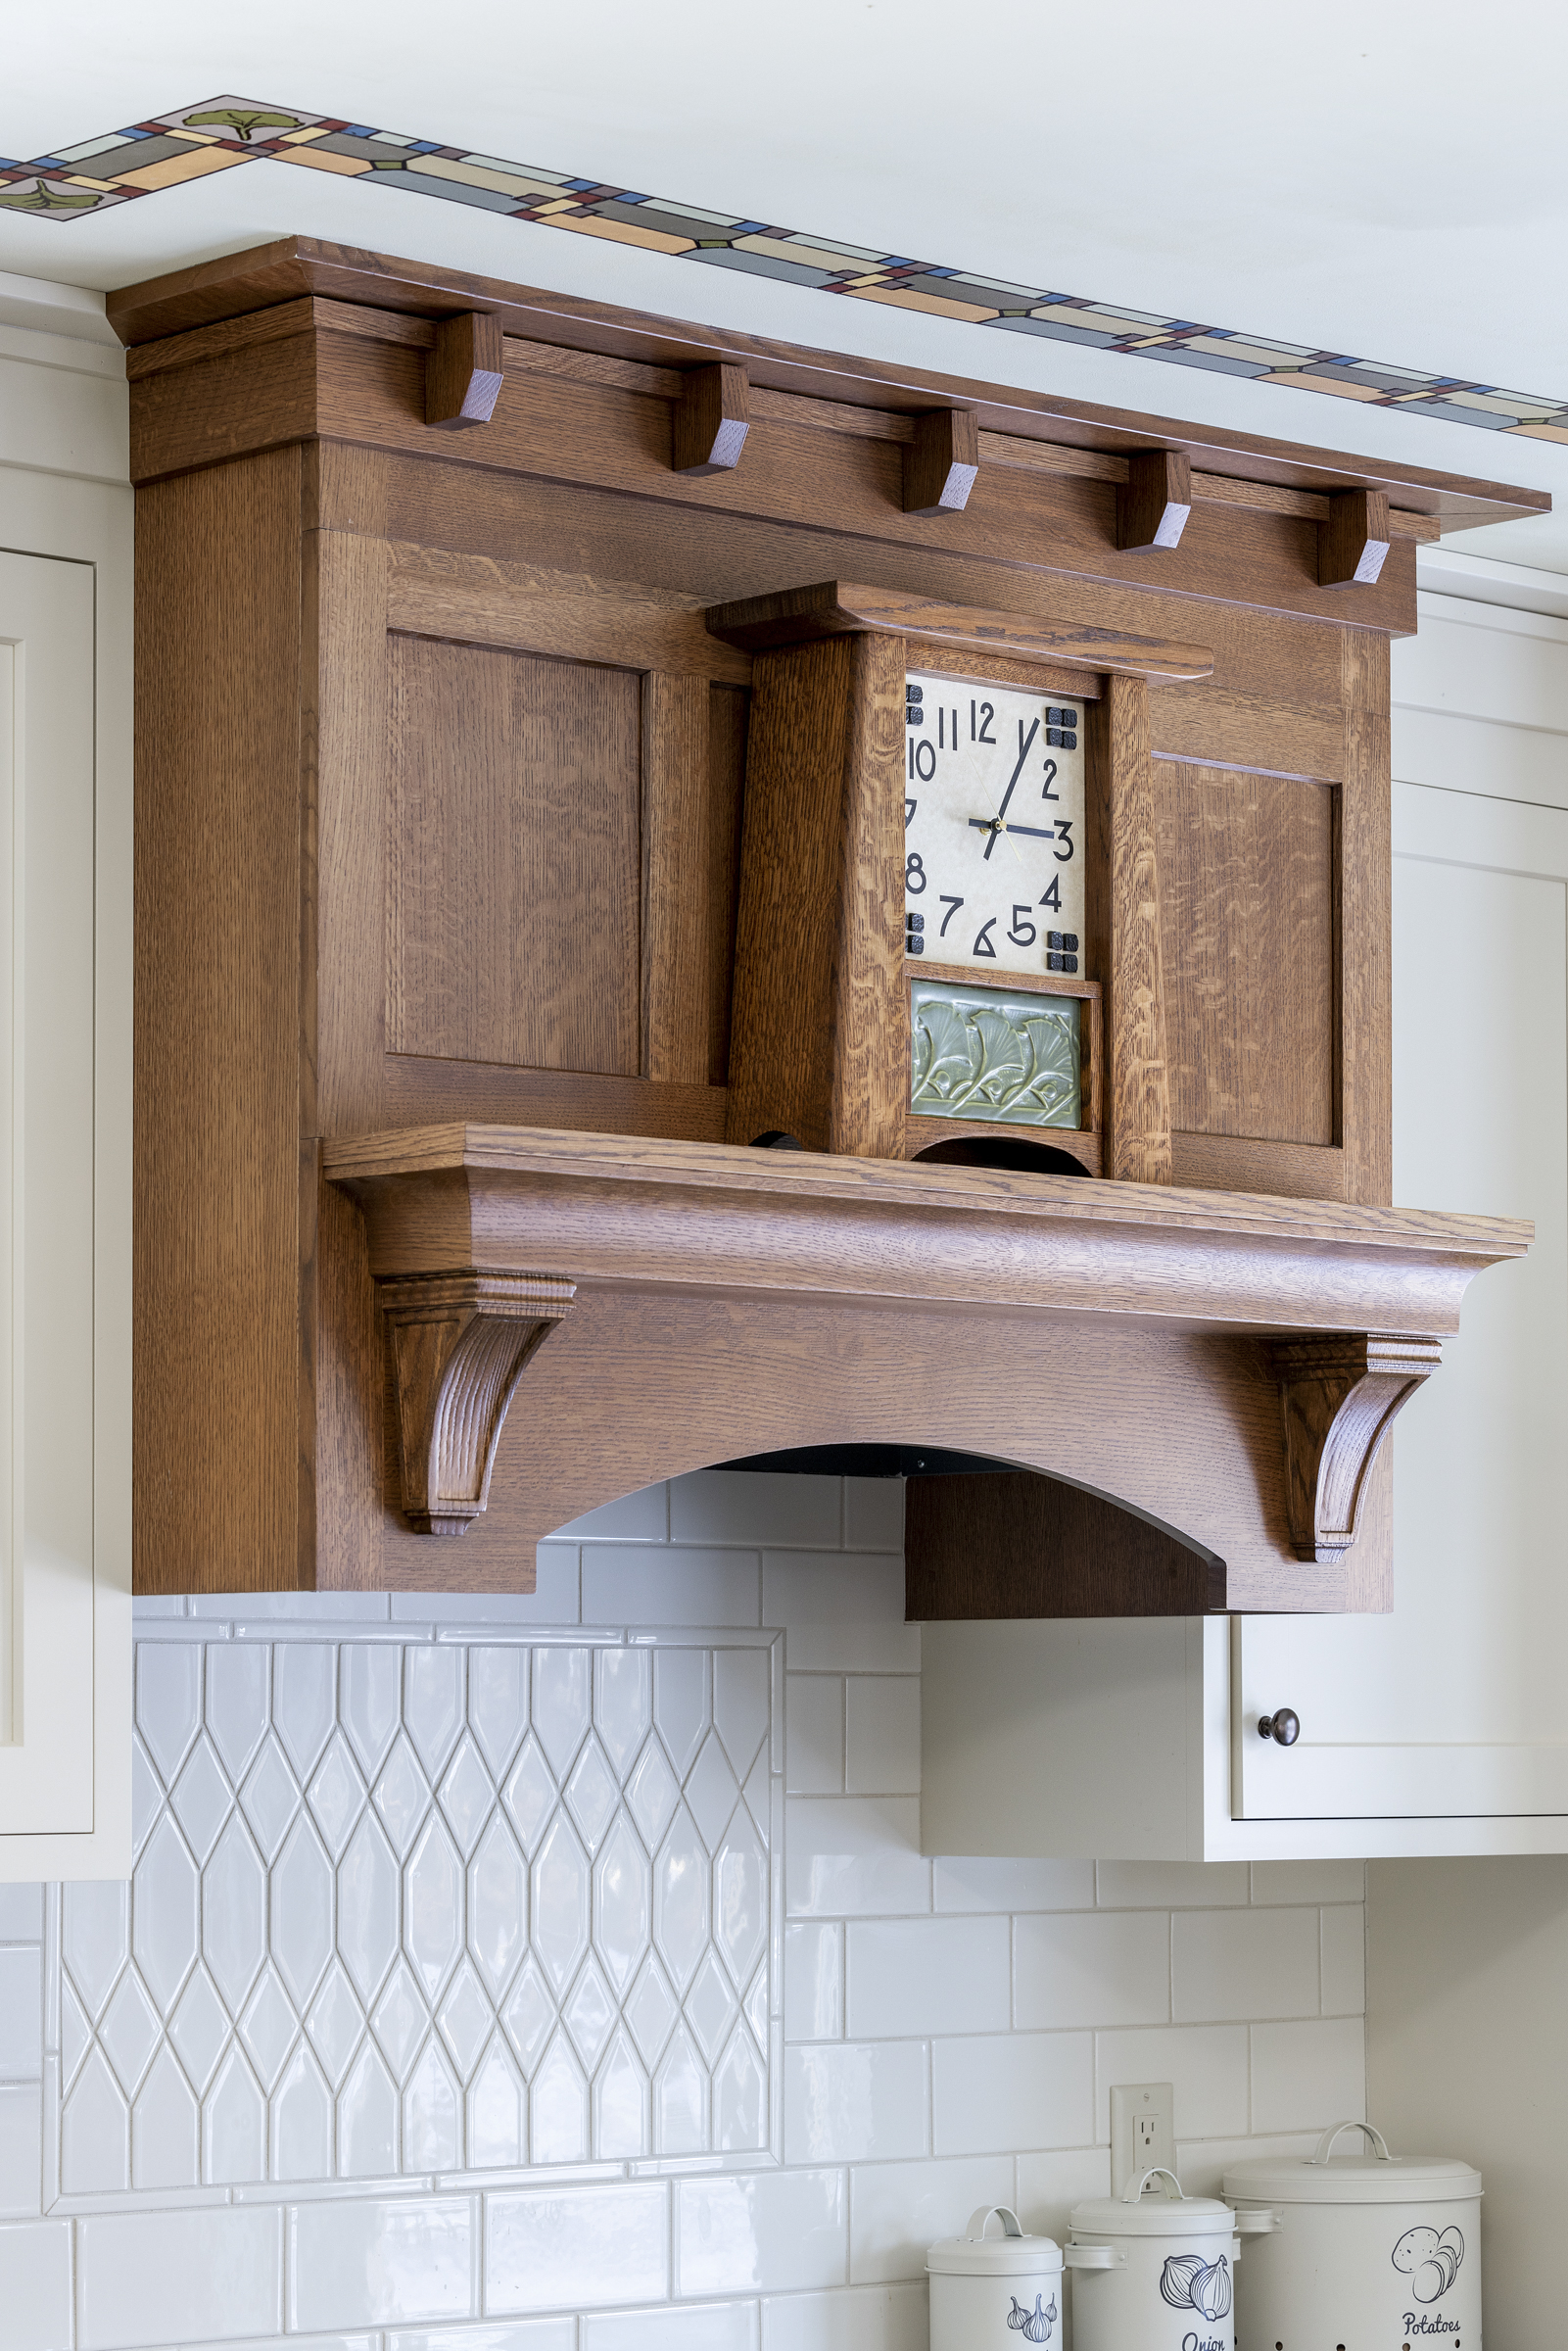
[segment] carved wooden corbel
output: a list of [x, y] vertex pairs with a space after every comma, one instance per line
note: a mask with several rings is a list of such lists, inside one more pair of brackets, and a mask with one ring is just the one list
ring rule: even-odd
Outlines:
[[466, 1271], [383, 1278], [377, 1286], [388, 1328], [398, 1404], [403, 1511], [417, 1533], [457, 1536], [485, 1510], [495, 1453], [511, 1399], [525, 1366], [550, 1331], [570, 1311], [576, 1284], [550, 1276]]
[[1269, 1358], [1281, 1387], [1290, 1532], [1298, 1559], [1334, 1564], [1355, 1540], [1368, 1475], [1383, 1438], [1402, 1407], [1441, 1363], [1441, 1342], [1431, 1338], [1379, 1334], [1342, 1334], [1272, 1342]]

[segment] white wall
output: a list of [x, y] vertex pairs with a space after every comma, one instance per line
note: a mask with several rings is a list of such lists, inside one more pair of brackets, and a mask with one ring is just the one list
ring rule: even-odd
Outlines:
[[[926, 2343], [923, 2247], [993, 2200], [1060, 2236], [1072, 2199], [1108, 2188], [1108, 2093], [1113, 2081], [1173, 2079], [1184, 2179], [1212, 2192], [1231, 2154], [1293, 2148], [1363, 2103], [1361, 1864], [1189, 1867], [922, 1859], [918, 1847], [919, 1630], [903, 1623], [900, 1487], [883, 1482], [709, 1473], [627, 1499], [545, 1546], [536, 1599], [159, 1602], [138, 1607], [137, 1873], [129, 1889], [17, 1890], [0, 1912], [0, 2275], [8, 2283], [7, 2351], [107, 2351], [284, 2338], [324, 2351], [915, 2351]], [[770, 2147], [631, 2157], [575, 2138], [569, 2063], [528, 2119], [533, 2145], [490, 2137], [453, 2077], [478, 2080], [529, 1955], [495, 1943], [496, 1905], [443, 1854], [484, 1854], [491, 1831], [539, 1856], [549, 1834], [512, 1784], [529, 1701], [508, 1657], [554, 1660], [533, 1689], [533, 1730], [570, 1792], [589, 1722], [557, 1702], [564, 1654], [591, 1648], [627, 1660], [593, 1725], [614, 1780], [632, 1791], [643, 1741], [658, 1736], [713, 1844], [765, 1825], [776, 1860], [755, 2045], [767, 2055]], [[383, 2156], [365, 2152], [359, 2057], [399, 1962], [367, 1850], [402, 1847], [402, 1944], [415, 1988], [413, 2050], [435, 2051], [447, 2012], [452, 2055], [410, 2055]], [[558, 1889], [530, 1890], [534, 1958], [581, 1983]], [[600, 1858], [618, 1833], [580, 1786], [565, 1806]], [[696, 1657], [696, 1698], [658, 1709], [660, 1663]], [[649, 1923], [672, 1977], [694, 1953], [666, 1916]], [[498, 1986], [457, 2014], [453, 1987], [484, 1956]], [[697, 1735], [712, 1703], [733, 1781]], [[626, 1695], [649, 1650], [651, 1713]], [[754, 1736], [762, 1770], [734, 1808]], [[468, 1734], [450, 1707], [465, 1661]], [[777, 1684], [742, 1662], [777, 1656]], [[720, 1996], [729, 2034], [738, 1986]]]

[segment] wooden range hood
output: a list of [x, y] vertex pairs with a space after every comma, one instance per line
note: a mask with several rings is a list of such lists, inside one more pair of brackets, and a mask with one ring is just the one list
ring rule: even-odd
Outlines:
[[[135, 1576], [137, 1590], [533, 1589], [536, 1541], [583, 1511], [664, 1475], [787, 1448], [908, 1445], [1013, 1464], [1018, 1473], [911, 1482], [908, 1601], [915, 1616], [1374, 1608], [1392, 1605], [1387, 1424], [1434, 1367], [1472, 1274], [1527, 1246], [1526, 1226], [1392, 1208], [1388, 642], [1415, 627], [1417, 544], [1544, 506], [1540, 494], [692, 326], [293, 238], [110, 297], [127, 354], [137, 511], [137, 981]], [[906, 671], [933, 697], [1011, 692], [1081, 729], [1083, 913], [1072, 972], [1032, 972], [1037, 1006], [1076, 991], [1088, 1064], [1078, 1128], [1034, 1137], [1033, 1173], [930, 1161], [996, 1138], [911, 1108], [911, 1018], [919, 956], [903, 903]], [[812, 1148], [753, 1148], [776, 1128]]]
[[[772, 1450], [847, 1443], [913, 1445], [989, 1456], [1103, 1495], [1179, 1538], [1168, 1558], [1116, 1544], [1085, 1589], [1078, 1517], [1042, 1508], [1025, 1545], [1007, 1545], [993, 1516], [1016, 1507], [1004, 1482], [966, 1494], [965, 1527], [935, 1534], [948, 1555], [920, 1613], [1007, 1615], [1342, 1607], [1354, 1604], [1357, 1517], [1378, 1516], [1372, 1464], [1390, 1420], [1434, 1367], [1472, 1274], [1526, 1248], [1531, 1228], [1518, 1223], [700, 1144], [462, 1126], [329, 1142], [323, 1169], [362, 1209], [394, 1362], [404, 1506], [435, 1532], [457, 1533], [488, 1504], [530, 1543], [578, 1513], [671, 1473]], [[514, 1440], [497, 1460], [509, 1406]], [[1007, 1565], [986, 1559], [990, 1531]]]

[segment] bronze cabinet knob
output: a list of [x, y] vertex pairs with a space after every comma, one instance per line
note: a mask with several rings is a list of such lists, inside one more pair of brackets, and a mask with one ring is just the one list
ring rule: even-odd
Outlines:
[[1294, 1710], [1284, 1706], [1271, 1716], [1260, 1717], [1258, 1724], [1259, 1736], [1263, 1739], [1273, 1739], [1280, 1747], [1289, 1747], [1295, 1744], [1300, 1735], [1301, 1726], [1299, 1717]]

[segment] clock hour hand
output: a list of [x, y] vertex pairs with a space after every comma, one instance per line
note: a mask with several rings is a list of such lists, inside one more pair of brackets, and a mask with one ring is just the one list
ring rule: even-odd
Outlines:
[[1006, 829], [1010, 835], [1017, 834], [1034, 838], [1056, 839], [1056, 828], [1036, 828], [1015, 822], [1008, 825]]
[[978, 829], [988, 835], [982, 860], [988, 861], [998, 838], [1010, 830], [1001, 814], [993, 819], [969, 819], [970, 829]]

